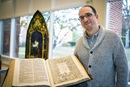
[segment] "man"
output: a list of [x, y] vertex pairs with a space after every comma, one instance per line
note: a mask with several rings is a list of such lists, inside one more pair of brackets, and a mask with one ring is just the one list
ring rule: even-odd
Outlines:
[[119, 36], [115, 33], [111, 31], [107, 30], [105, 30], [102, 26], [98, 24], [98, 16], [94, 7], [87, 5], [86, 5], [82, 7], [79, 12], [79, 19], [85, 31], [82, 37], [77, 41], [74, 54], [78, 57], [81, 62], [91, 75], [93, 79], [93, 80], [79, 84], [78, 87], [127, 87], [128, 79], [128, 62], [125, 54], [123, 45]]

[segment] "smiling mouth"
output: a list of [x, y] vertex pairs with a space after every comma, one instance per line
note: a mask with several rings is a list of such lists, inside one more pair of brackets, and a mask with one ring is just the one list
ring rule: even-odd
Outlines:
[[90, 22], [86, 22], [85, 25], [91, 24], [90, 23]]

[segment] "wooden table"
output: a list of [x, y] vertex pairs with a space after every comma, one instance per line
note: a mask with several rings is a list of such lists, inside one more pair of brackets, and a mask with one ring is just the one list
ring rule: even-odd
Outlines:
[[15, 62], [13, 58], [11, 61], [10, 59], [9, 69], [8, 70], [4, 81], [2, 87], [12, 87], [13, 78], [14, 66]]
[[6, 70], [0, 70], [0, 87], [2, 87], [2, 85], [5, 79], [8, 69], [4, 69]]

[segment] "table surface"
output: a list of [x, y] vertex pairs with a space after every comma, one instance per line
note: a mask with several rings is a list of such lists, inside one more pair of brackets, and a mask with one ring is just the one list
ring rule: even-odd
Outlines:
[[7, 69], [5, 70], [0, 70], [0, 87], [2, 87], [2, 85], [5, 79], [6, 75], [8, 71]]
[[[0, 87], [12, 87], [12, 81], [13, 81], [14, 63], [15, 63], [14, 59], [10, 60], [9, 69], [6, 72], [4, 72], [5, 78], [3, 77], [3, 83], [1, 84], [2, 86], [0, 86]], [[3, 76], [3, 75], [2, 76]]]

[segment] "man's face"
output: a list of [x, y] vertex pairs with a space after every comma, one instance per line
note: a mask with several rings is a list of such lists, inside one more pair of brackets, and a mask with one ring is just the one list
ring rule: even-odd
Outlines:
[[91, 31], [94, 27], [98, 25], [97, 21], [98, 19], [98, 15], [95, 15], [90, 7], [84, 7], [80, 9], [79, 14], [79, 18], [83, 27], [87, 30], [85, 31]]

